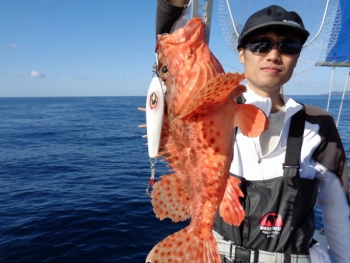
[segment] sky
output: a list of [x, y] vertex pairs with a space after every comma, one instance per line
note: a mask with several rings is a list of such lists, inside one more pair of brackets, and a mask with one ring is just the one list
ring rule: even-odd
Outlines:
[[[137, 0], [131, 1], [109, 0], [0, 0], [0, 97], [40, 97], [63, 96], [146, 96], [152, 76], [152, 66], [154, 62], [156, 0]], [[316, 95], [329, 92], [331, 77], [331, 67], [314, 67], [307, 75], [293, 79], [283, 87], [286, 95]], [[226, 43], [218, 21], [218, 10], [217, 1], [214, 1], [213, 18], [211, 30], [210, 45], [211, 50], [223, 65], [226, 71], [242, 71], [243, 67], [238, 61], [236, 54], [230, 49]], [[349, 68], [336, 68], [333, 81], [333, 90], [343, 91]]]

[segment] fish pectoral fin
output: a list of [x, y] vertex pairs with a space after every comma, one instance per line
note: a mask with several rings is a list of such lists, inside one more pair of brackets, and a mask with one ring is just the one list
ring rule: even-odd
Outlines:
[[255, 106], [248, 104], [237, 104], [234, 117], [234, 126], [239, 128], [243, 135], [250, 137], [255, 137], [259, 135], [264, 131], [268, 129], [269, 121], [264, 112]]
[[226, 102], [232, 92], [238, 87], [237, 97], [241, 93], [247, 89], [242, 85], [238, 84], [245, 78], [245, 74], [231, 73], [226, 73], [224, 74], [219, 74], [215, 77], [207, 82], [205, 86], [197, 93], [191, 101], [181, 113], [179, 118], [183, 118], [187, 116], [192, 113], [197, 113], [204, 114], [209, 111], [214, 109]]
[[243, 194], [238, 185], [240, 183], [239, 179], [236, 178], [232, 176], [229, 176], [229, 178], [224, 195], [223, 199], [221, 202], [219, 211], [221, 216], [224, 220], [226, 222], [231, 225], [239, 226], [243, 219], [244, 219], [245, 213], [243, 208], [240, 202], [239, 197], [243, 197]]
[[187, 263], [201, 263], [206, 262], [217, 263], [221, 262], [220, 255], [218, 248], [217, 243], [214, 236], [210, 230], [205, 237], [197, 236], [193, 233], [199, 231], [191, 231], [189, 227], [187, 227], [169, 236], [165, 239], [160, 242], [155, 246], [153, 248], [146, 258], [146, 262], [152, 262], [150, 263], [161, 262], [175, 262], [174, 259], [176, 259], [176, 262]]
[[161, 180], [154, 184], [152, 194], [152, 203], [154, 211], [157, 217], [161, 220], [167, 217], [171, 218], [175, 222], [183, 221], [190, 218], [190, 208], [188, 196], [186, 187], [183, 180], [180, 175], [174, 174], [169, 175], [161, 176]]

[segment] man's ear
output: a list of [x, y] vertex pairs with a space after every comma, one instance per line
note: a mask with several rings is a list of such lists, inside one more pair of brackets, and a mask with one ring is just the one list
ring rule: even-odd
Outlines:
[[238, 55], [239, 60], [243, 65], [245, 63], [244, 50], [245, 49], [241, 48], [240, 47]]

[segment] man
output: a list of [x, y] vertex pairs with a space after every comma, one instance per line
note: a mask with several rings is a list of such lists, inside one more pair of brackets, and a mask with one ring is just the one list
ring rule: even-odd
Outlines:
[[[242, 182], [240, 186], [245, 196], [241, 201], [247, 215], [239, 227], [229, 226], [218, 214], [214, 229], [223, 262], [329, 262], [328, 256], [312, 238], [315, 227], [315, 216], [314, 209], [317, 197], [322, 213], [323, 221], [329, 247], [328, 252], [332, 263], [350, 263], [350, 213], [348, 181], [348, 169], [344, 149], [332, 117], [326, 112], [316, 107], [304, 106], [285, 96], [280, 94], [280, 89], [291, 77], [298, 60], [302, 47], [309, 35], [299, 15], [294, 12], [289, 12], [278, 6], [270, 6], [255, 13], [247, 21], [239, 37], [238, 43], [239, 59], [244, 66], [244, 71], [247, 76], [247, 92], [243, 95], [242, 102], [256, 105], [269, 117], [270, 125], [268, 130], [257, 138], [249, 138], [244, 136], [237, 130], [233, 161], [230, 169], [231, 175], [239, 178]], [[175, 29], [188, 8], [185, 4], [185, 0], [158, 0], [157, 13], [157, 34], [168, 33]]]

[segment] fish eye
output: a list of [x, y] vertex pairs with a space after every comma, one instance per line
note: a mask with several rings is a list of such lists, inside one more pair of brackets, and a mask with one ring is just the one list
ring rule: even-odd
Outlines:
[[163, 74], [164, 73], [167, 73], [168, 71], [167, 66], [163, 66], [161, 70]]

